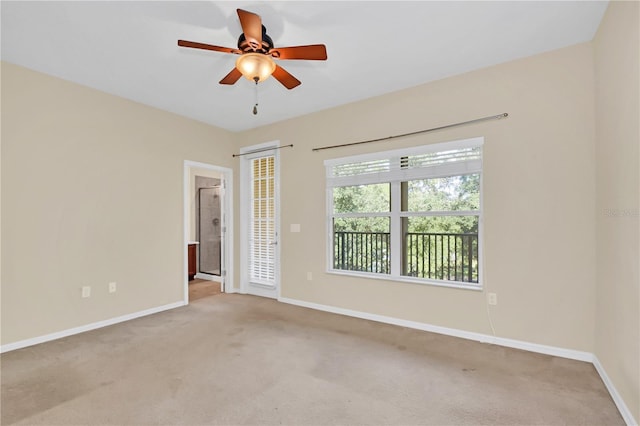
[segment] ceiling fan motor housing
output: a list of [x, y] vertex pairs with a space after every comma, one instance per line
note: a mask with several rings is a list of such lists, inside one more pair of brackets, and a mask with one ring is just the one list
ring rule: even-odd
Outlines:
[[240, 36], [237, 45], [240, 50], [244, 52], [253, 52], [262, 53], [266, 54], [269, 50], [273, 48], [274, 46], [273, 42], [270, 36], [266, 33], [266, 29], [264, 25], [262, 25], [262, 46], [258, 46], [251, 42], [247, 40], [243, 32]]

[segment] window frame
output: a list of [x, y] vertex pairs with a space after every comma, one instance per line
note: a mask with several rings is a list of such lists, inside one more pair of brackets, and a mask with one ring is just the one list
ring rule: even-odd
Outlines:
[[[326, 272], [332, 274], [383, 280], [481, 291], [483, 287], [484, 264], [483, 247], [483, 152], [484, 137], [477, 137], [468, 139], [425, 145], [410, 148], [379, 152], [325, 160], [326, 174], [326, 233], [327, 237], [326, 256]], [[470, 282], [422, 278], [402, 275], [404, 244], [402, 230], [402, 218], [454, 216], [478, 216], [478, 282]], [[368, 216], [388, 216], [390, 220], [390, 274], [334, 269], [334, 230], [333, 219], [339, 217], [365, 217]], [[456, 211], [452, 210], [421, 212], [401, 211], [401, 182], [412, 180], [466, 175], [479, 173], [479, 207], [477, 211]], [[445, 152], [464, 148], [479, 148], [480, 153], [479, 160], [460, 161], [452, 166], [446, 164], [420, 168], [416, 171], [390, 170], [344, 177], [331, 175], [336, 166], [388, 159], [390, 164], [396, 159], [404, 157]], [[338, 187], [369, 184], [389, 182], [391, 199], [390, 212], [366, 213], [334, 213], [334, 199], [333, 188]], [[471, 167], [466, 171], [462, 170], [467, 167]]]

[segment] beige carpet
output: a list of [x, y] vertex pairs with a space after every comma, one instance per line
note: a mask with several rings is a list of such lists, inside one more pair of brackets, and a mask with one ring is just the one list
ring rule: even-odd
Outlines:
[[2, 355], [2, 424], [57, 425], [203, 425], [216, 424], [305, 425], [346, 424], [414, 425], [423, 424], [446, 425], [478, 424], [491, 425], [620, 425], [624, 423], [592, 364], [510, 349], [315, 311], [256, 297], [224, 294], [198, 300], [189, 306]]

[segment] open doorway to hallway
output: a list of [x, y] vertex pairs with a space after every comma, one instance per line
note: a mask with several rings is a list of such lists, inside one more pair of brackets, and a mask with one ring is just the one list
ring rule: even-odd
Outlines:
[[185, 270], [184, 297], [185, 303], [224, 292], [230, 292], [233, 288], [232, 279], [230, 274], [232, 261], [231, 256], [233, 252], [227, 229], [231, 229], [232, 207], [232, 169], [191, 161], [184, 161], [184, 188]]

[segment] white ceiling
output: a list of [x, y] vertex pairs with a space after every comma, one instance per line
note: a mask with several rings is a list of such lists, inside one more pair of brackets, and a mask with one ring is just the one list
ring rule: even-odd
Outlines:
[[[1, 56], [3, 60], [233, 131], [248, 129], [405, 88], [499, 63], [591, 40], [606, 9], [607, 2], [595, 1], [562, 2], [522, 1], [499, 2], [353, 1], [212, 2], [208, 1], [78, 2], [25, 2], [1, 1]], [[233, 86], [218, 85], [218, 81], [234, 67], [236, 55], [177, 47], [178, 38], [234, 48], [241, 31], [235, 8], [241, 8], [259, 14], [276, 47], [324, 43], [328, 53], [328, 61], [279, 61], [280, 65], [302, 81], [302, 85], [289, 92], [272, 77], [258, 86], [259, 113], [256, 117], [251, 112], [255, 96], [252, 82], [242, 79]]]

